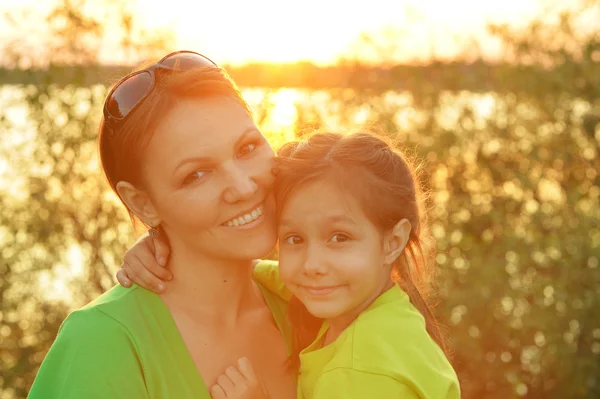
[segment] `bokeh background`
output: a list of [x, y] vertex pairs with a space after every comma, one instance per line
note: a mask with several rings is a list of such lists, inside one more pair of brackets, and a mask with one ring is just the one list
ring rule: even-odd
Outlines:
[[263, 131], [275, 146], [313, 129], [337, 130], [367, 126], [383, 128], [424, 162], [424, 183], [430, 191], [431, 229], [437, 246], [436, 313], [446, 328], [465, 399], [545, 398], [600, 398], [600, 0], [504, 0], [500, 2], [457, 0], [373, 0], [359, 3], [331, 0], [224, 2], [89, 0], [0, 0], [0, 387], [0, 399], [24, 398], [64, 316], [111, 287], [125, 250], [138, 236], [103, 178], [98, 161], [96, 134], [103, 99], [111, 82], [141, 62], [183, 48], [201, 51], [224, 66], [240, 85]]

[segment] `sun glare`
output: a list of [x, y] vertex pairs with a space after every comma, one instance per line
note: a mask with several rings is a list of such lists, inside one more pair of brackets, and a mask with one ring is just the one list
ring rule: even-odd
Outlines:
[[[367, 33], [396, 47], [392, 58], [400, 62], [426, 61], [433, 56], [443, 59], [454, 58], [472, 50], [475, 41], [485, 54], [492, 57], [498, 54], [497, 41], [492, 39], [486, 29], [488, 23], [507, 23], [513, 25], [523, 25], [540, 15], [549, 7], [565, 9], [572, 5], [572, 0], [505, 0], [499, 3], [479, 0], [371, 0], [367, 3], [353, 3], [346, 0], [306, 0], [295, 2], [273, 0], [190, 2], [186, 0], [171, 0], [166, 2], [159, 0], [92, 0], [89, 6], [111, 8], [111, 3], [123, 1], [139, 23], [146, 29], [166, 31], [173, 35], [176, 49], [188, 49], [205, 53], [219, 63], [237, 65], [250, 62], [288, 63], [304, 60], [321, 65], [336, 63], [340, 58], [373, 57], [356, 45], [362, 33]], [[9, 13], [20, 8], [28, 12], [50, 10], [60, 0], [22, 0], [17, 3], [0, 0], [0, 11]], [[106, 49], [106, 57], [101, 57], [104, 62], [123, 62], [118, 58], [119, 50], [111, 47]], [[106, 43], [117, 46], [119, 41], [108, 38]], [[7, 32], [8, 27], [0, 25], [0, 34]], [[385, 32], [394, 32], [395, 36], [383, 38]]]
[[[398, 41], [406, 51], [400, 51], [398, 56], [407, 60], [428, 58], [432, 47], [438, 47], [441, 57], [454, 57], [475, 39], [486, 40], [486, 25], [491, 22], [522, 23], [533, 17], [546, 3], [541, 0], [506, 0], [499, 4], [477, 0], [459, 0], [449, 3], [445, 0], [372, 0], [366, 5], [362, 3], [353, 4], [339, 0], [305, 0], [301, 2], [283, 2], [275, 0], [264, 0], [228, 2], [189, 2], [185, 0], [171, 0], [167, 8], [162, 0], [138, 0], [134, 6], [146, 27], [168, 29], [174, 33], [179, 48], [191, 49], [208, 54], [219, 63], [238, 64], [255, 61], [278, 63], [308, 60], [318, 64], [332, 64], [342, 56], [351, 54], [362, 31], [376, 33], [390, 27], [399, 32]], [[568, 4], [568, 0], [555, 0], [555, 3]]]

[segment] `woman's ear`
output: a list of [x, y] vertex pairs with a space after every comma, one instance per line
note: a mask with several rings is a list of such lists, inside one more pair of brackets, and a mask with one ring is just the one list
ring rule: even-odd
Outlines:
[[402, 219], [393, 227], [391, 231], [386, 234], [384, 241], [385, 263], [388, 264], [393, 264], [403, 252], [410, 238], [411, 226], [410, 222], [406, 219]]
[[160, 224], [160, 218], [155, 208], [146, 192], [137, 188], [130, 183], [125, 181], [121, 181], [117, 183], [116, 188], [117, 192], [129, 210], [144, 223], [149, 226], [156, 226]]

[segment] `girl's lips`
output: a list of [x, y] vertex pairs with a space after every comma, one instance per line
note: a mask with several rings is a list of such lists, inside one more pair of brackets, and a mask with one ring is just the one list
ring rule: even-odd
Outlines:
[[312, 296], [325, 296], [330, 294], [337, 290], [338, 288], [342, 287], [341, 285], [337, 285], [335, 286], [325, 286], [321, 287], [309, 286], [299, 286], [300, 288]]

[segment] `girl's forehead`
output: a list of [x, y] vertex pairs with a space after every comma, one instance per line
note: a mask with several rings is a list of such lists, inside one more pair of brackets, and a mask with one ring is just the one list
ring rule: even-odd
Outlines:
[[306, 182], [295, 188], [288, 196], [284, 204], [278, 204], [282, 206], [281, 219], [283, 221], [288, 217], [307, 220], [312, 215], [317, 215], [331, 219], [347, 220], [350, 219], [356, 220], [366, 217], [358, 200], [356, 199], [351, 191], [331, 178], [325, 177], [323, 178], [316, 178]]

